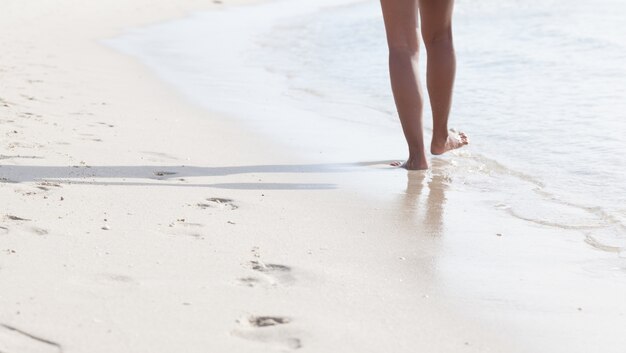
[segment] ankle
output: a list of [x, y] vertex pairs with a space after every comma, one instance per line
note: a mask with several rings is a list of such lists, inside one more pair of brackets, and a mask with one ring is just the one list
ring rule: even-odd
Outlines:
[[411, 155], [404, 164], [403, 167], [409, 170], [421, 170], [428, 169], [429, 165], [428, 166], [428, 161], [425, 156], [413, 156]]
[[426, 154], [425, 150], [421, 150], [420, 152], [415, 152], [411, 151], [409, 152], [408, 161], [421, 162], [426, 162], [427, 160]]
[[420, 146], [409, 146], [409, 159], [419, 159], [423, 157], [425, 160], [426, 154], [426, 150], [423, 145], [418, 145]]
[[447, 130], [443, 133], [441, 133], [433, 134], [431, 144], [431, 148], [432, 146], [439, 147], [443, 147], [448, 139], [449, 135]]

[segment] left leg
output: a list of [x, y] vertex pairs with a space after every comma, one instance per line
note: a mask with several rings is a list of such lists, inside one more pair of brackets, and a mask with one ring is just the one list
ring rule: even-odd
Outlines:
[[408, 169], [428, 169], [428, 164], [425, 153], [422, 123], [422, 94], [418, 76], [418, 59], [419, 39], [417, 29], [417, 0], [381, 0], [382, 9], [385, 25], [389, 50], [389, 69], [393, 96], [409, 150], [409, 158], [403, 166]]

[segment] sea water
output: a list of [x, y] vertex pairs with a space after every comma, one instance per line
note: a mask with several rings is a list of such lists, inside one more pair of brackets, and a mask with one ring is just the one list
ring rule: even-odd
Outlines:
[[[541, 226], [582, 231], [588, 243], [601, 250], [625, 253], [626, 245], [626, 28], [626, 2], [615, 0], [584, 1], [580, 0], [459, 0], [455, 6], [454, 30], [458, 61], [458, 71], [450, 124], [468, 133], [473, 144], [446, 158], [448, 171], [465, 188], [493, 194], [493, 208]], [[142, 60], [196, 103], [239, 119], [257, 133], [266, 134], [306, 158], [329, 162], [362, 162], [405, 157], [405, 147], [389, 86], [386, 43], [379, 2], [373, 1], [339, 0], [286, 0], [195, 14], [184, 19], [130, 31], [108, 43]], [[427, 96], [424, 117], [428, 136], [432, 127]], [[426, 59], [422, 50], [422, 78]]]

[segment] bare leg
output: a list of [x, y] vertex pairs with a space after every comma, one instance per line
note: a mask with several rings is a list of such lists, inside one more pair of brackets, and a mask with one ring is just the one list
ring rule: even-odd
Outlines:
[[417, 0], [381, 0], [389, 50], [389, 68], [393, 95], [405, 137], [407, 141], [409, 150], [409, 158], [402, 166], [408, 169], [428, 169], [428, 164], [425, 153], [422, 123], [422, 96], [418, 73], [418, 60], [419, 38], [417, 30]]
[[458, 133], [449, 130], [447, 125], [452, 101], [452, 93], [454, 84], [456, 68], [456, 61], [452, 35], [452, 17], [454, 0], [420, 0], [419, 9], [421, 24], [421, 30], [427, 53], [427, 85], [432, 109], [433, 121], [433, 135], [431, 143], [431, 153], [438, 155], [470, 143], [465, 133]]

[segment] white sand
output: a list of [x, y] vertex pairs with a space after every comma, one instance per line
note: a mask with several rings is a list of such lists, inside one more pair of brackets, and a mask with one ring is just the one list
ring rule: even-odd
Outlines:
[[373, 174], [381, 189], [377, 198], [368, 199], [345, 183], [360, 176], [359, 167], [327, 174], [225, 117], [199, 110], [157, 79], [140, 64], [98, 44], [98, 40], [112, 36], [129, 27], [184, 15], [188, 11], [226, 6], [205, 1], [117, 0], [104, 2], [4, 0], [0, 14], [0, 132], [0, 352], [254, 352], [299, 350], [305, 352], [623, 352], [626, 347], [625, 273], [622, 259], [610, 251], [594, 251], [577, 236], [513, 219], [486, 207], [496, 202], [489, 195], [469, 194], [447, 186], [446, 177], [436, 173], [426, 178], [398, 170]]

